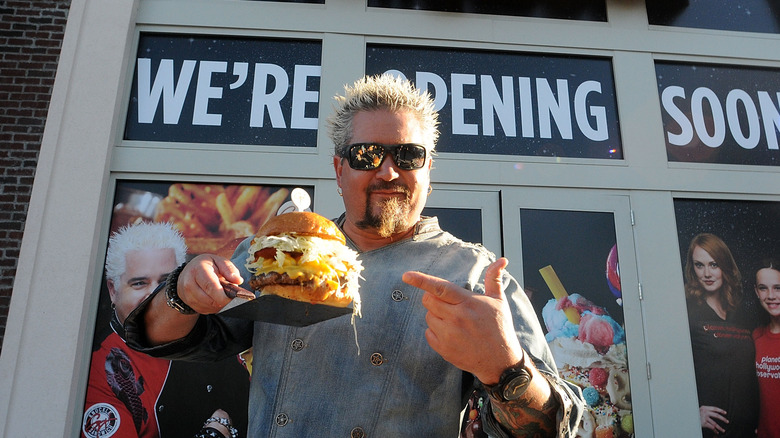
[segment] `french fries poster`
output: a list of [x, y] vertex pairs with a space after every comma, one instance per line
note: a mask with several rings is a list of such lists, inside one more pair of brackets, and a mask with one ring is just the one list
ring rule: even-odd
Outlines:
[[[122, 227], [140, 221], [169, 222], [181, 231], [185, 239], [191, 255], [213, 253], [222, 254], [231, 250], [230, 245], [253, 235], [268, 218], [276, 214], [283, 205], [290, 201], [290, 194], [295, 187], [284, 186], [223, 184], [183, 183], [118, 182], [117, 186], [111, 226], [111, 233]], [[313, 189], [304, 187], [312, 198]]]
[[[148, 263], [138, 259], [136, 250], [124, 250], [124, 269], [118, 287], [115, 278], [110, 289], [105, 274], [99, 292], [99, 306], [95, 326], [88, 384], [86, 392], [82, 436], [109, 436], [115, 432], [122, 435], [126, 429], [134, 429], [142, 436], [193, 436], [217, 408], [227, 412], [235, 426], [244, 434], [248, 423], [247, 410], [249, 383], [251, 375], [251, 355], [243, 353], [214, 362], [167, 361], [152, 358], [130, 350], [112, 330], [110, 322], [115, 311], [119, 322], [151, 291], [171, 260], [160, 256], [159, 252], [142, 253]], [[187, 247], [187, 259], [206, 252], [230, 258], [239, 243], [256, 232], [271, 217], [290, 208], [303, 189], [310, 199], [314, 189], [271, 185], [214, 184], [173, 182], [117, 181], [112, 208], [110, 228], [106, 239], [123, 228], [146, 222], [170, 223], [181, 232]], [[116, 251], [123, 251], [121, 242]], [[116, 257], [111, 265], [117, 268]]]
[[[266, 220], [291, 203], [290, 195], [297, 186], [225, 184], [178, 182], [158, 182], [121, 180], [117, 182], [113, 203], [109, 236], [123, 227], [140, 222], [170, 222], [183, 233], [188, 250], [188, 258], [205, 253], [217, 254], [230, 259], [235, 247], [245, 238], [253, 235]], [[111, 330], [108, 324], [112, 306], [103, 280], [94, 341], [96, 347]], [[301, 187], [313, 199], [313, 187]]]

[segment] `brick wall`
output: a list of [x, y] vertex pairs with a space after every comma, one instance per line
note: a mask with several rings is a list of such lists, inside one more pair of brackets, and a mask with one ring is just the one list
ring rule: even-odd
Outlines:
[[68, 12], [70, 0], [52, 1], [35, 0], [31, 1], [0, 1], [0, 352], [2, 346], [25, 221], [53, 84]]

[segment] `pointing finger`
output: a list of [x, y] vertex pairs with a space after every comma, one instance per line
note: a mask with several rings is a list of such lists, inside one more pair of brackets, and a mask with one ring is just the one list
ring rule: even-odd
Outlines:
[[419, 272], [414, 271], [410, 271], [403, 274], [402, 279], [405, 283], [423, 290], [432, 294], [441, 300], [450, 304], [457, 304], [461, 302], [468, 296], [464, 294], [465, 291], [452, 283], [443, 279]]

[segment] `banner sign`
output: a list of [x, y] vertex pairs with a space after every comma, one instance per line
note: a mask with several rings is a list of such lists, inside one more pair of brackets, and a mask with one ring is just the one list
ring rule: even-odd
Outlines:
[[609, 59], [502, 52], [375, 45], [367, 45], [366, 74], [390, 72], [404, 76], [434, 96], [436, 108], [440, 111], [441, 134], [437, 149], [442, 152], [613, 159], [623, 159], [611, 61]]
[[780, 69], [775, 69], [663, 62], [657, 62], [655, 66], [662, 111], [663, 128], [669, 161], [772, 166], [780, 165], [780, 154], [778, 135], [780, 128]]
[[605, 0], [531, 0], [519, 2], [511, 1], [496, 2], [477, 0], [462, 0], [455, 2], [445, 2], [438, 0], [368, 0], [368, 7], [396, 8], [403, 9], [437, 11], [455, 13], [466, 13], [545, 18], [598, 21], [607, 22], [606, 4]]
[[142, 34], [139, 42], [125, 132], [125, 140], [316, 147], [321, 67], [321, 42], [315, 41], [166, 34]]
[[646, 5], [649, 25], [657, 25], [735, 31], [775, 33], [780, 33], [780, 13], [777, 0], [709, 0], [705, 1], [647, 1]]

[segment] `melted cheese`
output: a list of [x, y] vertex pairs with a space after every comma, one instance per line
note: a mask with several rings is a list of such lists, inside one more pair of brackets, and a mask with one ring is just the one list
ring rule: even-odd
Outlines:
[[[319, 278], [335, 291], [336, 296], [343, 297], [351, 293], [353, 300], [353, 324], [355, 315], [361, 316], [360, 309], [360, 296], [358, 292], [360, 273], [363, 269], [357, 253], [339, 242], [312, 236], [299, 236], [288, 234], [273, 236], [260, 236], [253, 239], [249, 248], [247, 260], [245, 265], [252, 274], [257, 275], [273, 272], [286, 274], [292, 278], [302, 277], [306, 280]], [[254, 254], [266, 248], [274, 248], [276, 252], [273, 259], [258, 257]], [[301, 253], [298, 262], [286, 253]]]

